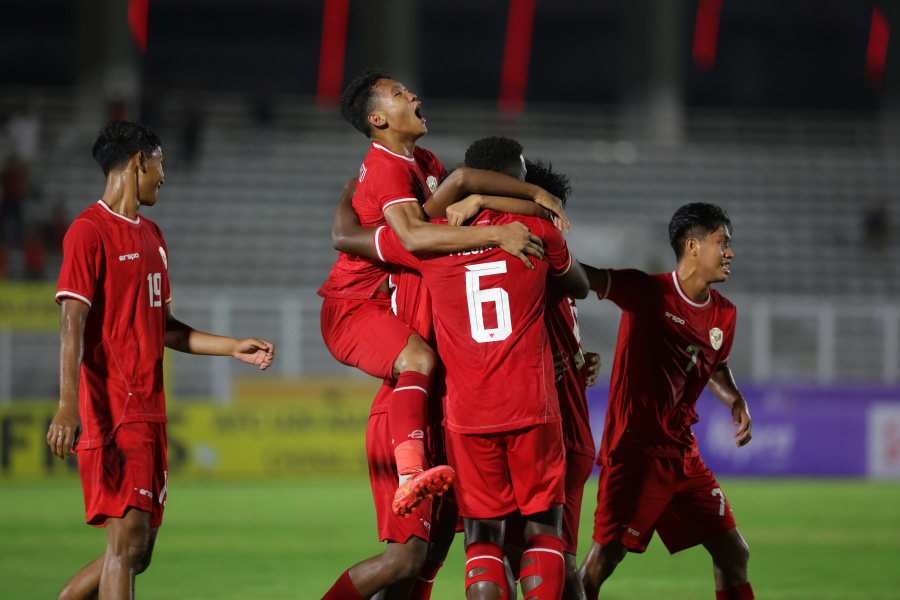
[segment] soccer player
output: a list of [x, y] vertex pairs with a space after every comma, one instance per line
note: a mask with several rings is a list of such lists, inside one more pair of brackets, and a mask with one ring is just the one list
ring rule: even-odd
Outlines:
[[[425, 420], [424, 409], [435, 365], [435, 354], [422, 335], [392, 312], [387, 276], [391, 267], [368, 258], [341, 252], [319, 294], [324, 298], [320, 321], [323, 338], [330, 352], [343, 364], [354, 366], [371, 375], [397, 381], [388, 408], [388, 422], [399, 474], [394, 509], [398, 514], [407, 514], [424, 498], [445, 489], [452, 471], [441, 465], [428, 469], [424, 442]], [[519, 223], [480, 229], [441, 226], [427, 222], [429, 217], [444, 216], [431, 197], [446, 170], [436, 157], [416, 144], [427, 131], [419, 99], [382, 71], [367, 71], [351, 82], [342, 94], [341, 109], [344, 118], [371, 141], [370, 149], [361, 168], [353, 206], [364, 226], [390, 225], [410, 252], [451, 251], [497, 244], [530, 265], [525, 255], [539, 253], [539, 242]], [[479, 191], [528, 198], [554, 206], [559, 202], [538, 188], [495, 174], [480, 175]], [[455, 176], [456, 184], [465, 189], [466, 172]]]
[[564, 451], [551, 352], [543, 321], [546, 272], [558, 276], [575, 295], [585, 296], [587, 283], [581, 265], [570, 255], [560, 232], [545, 220], [484, 211], [476, 217], [475, 226], [495, 224], [520, 219], [544, 240], [545, 260], [536, 263], [533, 271], [494, 247], [447, 254], [437, 252], [421, 260], [403, 250], [394, 233], [383, 227], [376, 232], [376, 247], [383, 258], [420, 271], [431, 292], [438, 351], [446, 368], [447, 395], [444, 404], [444, 425], [449, 460], [457, 474], [455, 493], [465, 525], [467, 547], [466, 586], [467, 599], [509, 597], [502, 555], [503, 517], [518, 510], [525, 520], [526, 546], [522, 561], [523, 593], [558, 598], [563, 588], [564, 566], [560, 536], [564, 487]]
[[[544, 318], [556, 367], [556, 386], [561, 412], [566, 461], [562, 539], [566, 570], [565, 586], [563, 596], [567, 600], [581, 600], [585, 595], [576, 560], [577, 541], [584, 487], [593, 469], [595, 452], [586, 399], [586, 386], [595, 384], [600, 364], [599, 355], [583, 352], [578, 325], [576, 301], [551, 277], [547, 285], [546, 309]], [[505, 137], [488, 137], [475, 142], [466, 150], [465, 166], [498, 171], [539, 186], [565, 202], [571, 193], [571, 186], [566, 176], [553, 170], [551, 165], [524, 159], [521, 145], [515, 140]], [[509, 517], [504, 550], [513, 582], [519, 579], [518, 567], [524, 546], [520, 520]], [[474, 211], [467, 206], [477, 199], [468, 199], [447, 208], [456, 223]]]
[[596, 599], [601, 586], [628, 552], [644, 552], [655, 530], [671, 554], [702, 543], [712, 557], [717, 600], [748, 600], [754, 597], [747, 573], [749, 549], [738, 530], [725, 494], [700, 456], [691, 425], [699, 420], [694, 406], [705, 385], [731, 410], [737, 447], [750, 442], [752, 424], [746, 401], [736, 387], [728, 362], [736, 324], [736, 307], [710, 286], [727, 280], [732, 259], [730, 218], [719, 206], [693, 202], [678, 209], [669, 223], [669, 239], [677, 260], [676, 271], [652, 276], [637, 270], [600, 270], [586, 266], [591, 288], [602, 299], [609, 299], [622, 309], [605, 429], [597, 459], [600, 471], [592, 545], [580, 569], [588, 597]]
[[106, 177], [104, 197], [78, 216], [65, 234], [63, 262], [56, 297], [61, 307], [60, 369], [60, 404], [45, 437], [53, 453], [62, 459], [76, 449], [88, 524], [107, 528], [107, 550], [72, 576], [58, 597], [65, 600], [134, 598], [134, 577], [148, 568], [164, 510], [167, 490], [166, 418], [163, 373], [163, 346], [189, 353], [231, 356], [265, 370], [273, 363], [274, 345], [261, 339], [238, 339], [199, 332], [177, 320], [171, 311], [167, 248], [159, 227], [137, 213], [142, 206], [154, 206], [164, 179], [164, 158], [159, 137], [146, 126], [121, 120], [103, 127], [92, 150]]

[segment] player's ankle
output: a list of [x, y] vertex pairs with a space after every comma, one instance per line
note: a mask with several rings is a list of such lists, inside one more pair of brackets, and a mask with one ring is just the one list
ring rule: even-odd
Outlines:
[[394, 451], [395, 460], [397, 467], [397, 471], [400, 475], [415, 474], [423, 471], [427, 469], [427, 460], [425, 454], [425, 448], [423, 440], [408, 440], [397, 445]]

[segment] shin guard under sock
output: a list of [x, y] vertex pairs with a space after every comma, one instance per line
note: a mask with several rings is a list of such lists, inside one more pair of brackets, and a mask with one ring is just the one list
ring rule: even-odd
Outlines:
[[[527, 600], [555, 600], [561, 598], [565, 580], [565, 564], [561, 539], [556, 536], [543, 534], [529, 537], [526, 541], [526, 548], [522, 558], [522, 565], [520, 582], [523, 592], [523, 597]], [[537, 577], [537, 584], [532, 586], [532, 581], [529, 577]]]
[[[499, 545], [489, 542], [475, 542], [466, 547], [466, 557], [465, 588], [467, 593], [469, 587], [477, 582], [487, 581], [496, 585], [502, 594], [498, 597], [502, 600], [508, 600], [509, 596], [506, 580], [506, 572], [502, 556], [502, 550]], [[471, 571], [478, 568], [485, 569], [483, 573], [470, 576]]]

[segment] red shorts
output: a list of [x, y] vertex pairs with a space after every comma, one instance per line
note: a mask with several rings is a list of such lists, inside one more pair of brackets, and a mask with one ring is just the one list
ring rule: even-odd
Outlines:
[[412, 515], [408, 518], [395, 515], [392, 510], [392, 504], [398, 485], [398, 478], [389, 429], [387, 412], [370, 415], [366, 433], [366, 448], [370, 480], [376, 512], [378, 532], [380, 541], [390, 541], [404, 543], [411, 537], [418, 537], [426, 541], [430, 539], [432, 520], [432, 510], [436, 503], [431, 499], [423, 501]]
[[594, 460], [593, 456], [587, 456], [567, 450], [566, 457], [565, 492], [565, 502], [563, 511], [562, 536], [563, 552], [577, 555], [577, 546], [584, 487], [593, 470]]
[[506, 432], [478, 435], [445, 431], [449, 464], [456, 470], [455, 491], [462, 517], [487, 519], [500, 517], [518, 510], [526, 516], [545, 511], [564, 502], [565, 461], [561, 426], [559, 421]]
[[85, 502], [87, 524], [103, 528], [106, 518], [122, 518], [128, 507], [134, 507], [150, 513], [150, 527], [160, 527], [165, 506], [167, 487], [167, 440], [165, 423], [125, 423], [118, 427], [110, 445], [77, 452], [78, 464]]
[[631, 455], [601, 464], [593, 538], [598, 544], [605, 545], [615, 539], [634, 552], [644, 552], [655, 530], [671, 554], [690, 547], [737, 527], [730, 506], [712, 473], [699, 456], [683, 458], [657, 458], [640, 455]]
[[324, 299], [320, 315], [320, 323], [323, 340], [331, 353], [340, 363], [358, 368], [369, 375], [384, 379], [393, 379], [393, 366], [397, 357], [406, 345], [410, 336], [417, 333], [413, 328], [391, 312], [391, 302], [387, 296], [364, 300], [331, 298]]

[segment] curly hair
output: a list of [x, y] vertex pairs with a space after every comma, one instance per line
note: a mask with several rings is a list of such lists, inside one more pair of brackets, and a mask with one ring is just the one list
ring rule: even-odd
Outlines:
[[340, 110], [344, 119], [367, 137], [371, 137], [371, 125], [368, 120], [368, 116], [375, 108], [376, 91], [374, 85], [381, 79], [390, 79], [389, 75], [383, 70], [373, 68], [367, 70], [353, 80], [342, 92], [340, 104]]
[[144, 151], [148, 156], [161, 146], [161, 141], [157, 134], [147, 126], [134, 122], [121, 120], [112, 122], [102, 128], [92, 148], [92, 156], [99, 164], [106, 177], [113, 170], [123, 166], [136, 154], [140, 151]]
[[493, 171], [517, 178], [521, 169], [521, 158], [523, 147], [516, 140], [505, 137], [494, 136], [483, 138], [471, 144], [465, 154], [464, 163], [466, 167]]
[[572, 192], [572, 186], [568, 177], [561, 173], [553, 171], [552, 167], [552, 163], [544, 163], [539, 159], [532, 161], [526, 159], [526, 174], [525, 181], [538, 186], [559, 198], [564, 207], [568, 197]]

